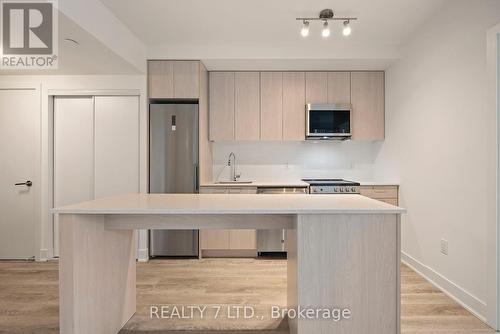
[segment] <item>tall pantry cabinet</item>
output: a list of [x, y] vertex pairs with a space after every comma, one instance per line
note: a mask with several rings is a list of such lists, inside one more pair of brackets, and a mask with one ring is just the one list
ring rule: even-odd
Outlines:
[[[62, 97], [54, 97], [53, 121], [53, 170], [53, 201], [54, 207], [62, 206], [84, 201], [131, 192], [139, 192], [139, 96], [106, 96]], [[54, 255], [58, 256], [59, 243], [58, 238], [58, 222], [54, 220]]]

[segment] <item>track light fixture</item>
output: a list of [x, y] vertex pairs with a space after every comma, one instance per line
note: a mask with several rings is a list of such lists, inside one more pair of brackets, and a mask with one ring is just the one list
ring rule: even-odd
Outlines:
[[303, 37], [307, 37], [309, 34], [309, 25], [311, 21], [323, 21], [323, 28], [321, 33], [324, 38], [330, 37], [330, 30], [329, 26], [328, 21], [343, 21], [343, 28], [342, 32], [344, 36], [348, 36], [351, 34], [352, 30], [350, 22], [358, 19], [355, 17], [335, 17], [333, 9], [325, 9], [320, 12], [318, 17], [300, 18], [295, 19], [303, 22], [303, 24], [300, 32]]

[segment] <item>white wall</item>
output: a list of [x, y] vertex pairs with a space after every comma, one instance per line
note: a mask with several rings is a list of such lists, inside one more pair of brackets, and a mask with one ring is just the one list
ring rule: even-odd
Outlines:
[[235, 152], [237, 160], [237, 170], [242, 173], [241, 179], [264, 181], [274, 181], [295, 180], [305, 177], [342, 178], [360, 181], [372, 181], [372, 168], [378, 152], [379, 144], [375, 143], [347, 141], [343, 142], [334, 141], [318, 142], [245, 142], [236, 143], [224, 142], [213, 143], [214, 165], [214, 181], [220, 173], [219, 180], [229, 179], [229, 168], [222, 169], [227, 163], [229, 152]]
[[[140, 141], [140, 188], [142, 192], [146, 192], [148, 183], [147, 176], [147, 112], [146, 75], [116, 75], [100, 76], [96, 75], [84, 76], [34, 76], [20, 75], [6, 76], [0, 76], [0, 85], [7, 87], [22, 83], [40, 89], [41, 93], [40, 110], [42, 124], [40, 124], [41, 132], [40, 144], [41, 150], [41, 159], [40, 164], [36, 166], [36, 173], [41, 174], [41, 196], [38, 201], [37, 206], [41, 207], [39, 221], [37, 221], [37, 243], [36, 247], [39, 251], [35, 258], [42, 260], [52, 257], [53, 236], [52, 231], [52, 220], [48, 210], [50, 203], [49, 193], [50, 189], [49, 161], [50, 157], [49, 144], [49, 131], [51, 131], [49, 115], [49, 93], [54, 90], [67, 91], [73, 91], [78, 94], [86, 90], [91, 95], [96, 91], [108, 91], [135, 92], [140, 94], [140, 120], [141, 126]], [[139, 238], [141, 242], [140, 247], [143, 253], [147, 254], [146, 233], [141, 233]]]
[[[486, 107], [487, 76], [486, 67], [486, 35], [489, 28], [500, 22], [500, 0], [453, 0], [447, 2], [410, 41], [403, 51], [401, 59], [386, 71], [386, 139], [376, 158], [374, 178], [395, 177], [401, 180], [401, 205], [409, 210], [402, 220], [402, 244], [405, 260], [446, 290], [481, 317], [486, 318], [487, 310], [494, 305], [488, 305], [487, 268], [487, 227], [495, 218], [495, 168], [496, 158], [495, 149], [496, 127], [495, 111]], [[440, 238], [449, 240], [449, 256], [440, 255]]]

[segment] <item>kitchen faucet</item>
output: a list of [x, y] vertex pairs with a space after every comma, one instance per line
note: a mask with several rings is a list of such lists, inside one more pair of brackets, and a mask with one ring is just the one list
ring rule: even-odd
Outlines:
[[236, 157], [234, 153], [232, 152], [230, 152], [228, 159], [228, 166], [232, 167], [231, 168], [231, 181], [237, 181], [240, 176], [240, 174], [237, 175], [236, 172]]

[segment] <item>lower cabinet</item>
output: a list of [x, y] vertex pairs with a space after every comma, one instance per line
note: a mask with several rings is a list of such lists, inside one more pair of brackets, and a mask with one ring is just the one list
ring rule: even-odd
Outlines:
[[230, 243], [230, 230], [223, 229], [225, 230], [201, 230], [200, 232], [201, 250], [212, 250], [229, 249]]
[[234, 249], [255, 250], [255, 252], [257, 248], [256, 237], [256, 230], [229, 230], [229, 249]]
[[360, 194], [367, 197], [385, 202], [392, 205], [398, 205], [398, 186], [380, 186], [374, 185], [376, 186], [360, 186]]
[[[257, 257], [257, 245], [256, 230], [246, 230], [236, 229], [234, 230], [223, 229], [219, 230], [200, 230], [200, 244], [202, 257]], [[256, 187], [200, 187], [200, 193], [209, 194], [235, 194], [256, 193]]]

